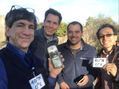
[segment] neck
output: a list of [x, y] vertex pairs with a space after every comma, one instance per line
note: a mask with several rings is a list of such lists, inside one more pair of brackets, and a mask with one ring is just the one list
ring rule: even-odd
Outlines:
[[73, 49], [80, 49], [81, 47], [81, 42], [79, 43], [74, 45], [70, 45], [70, 48]]
[[109, 47], [111, 48], [104, 48], [104, 49], [106, 53], [110, 53], [112, 51], [113, 47]]

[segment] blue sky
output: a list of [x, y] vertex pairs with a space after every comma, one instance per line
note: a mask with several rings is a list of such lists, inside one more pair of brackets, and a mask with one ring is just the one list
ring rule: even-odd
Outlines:
[[44, 18], [44, 14], [47, 9], [49, 8], [53, 8], [57, 10], [62, 13], [63, 18], [63, 22], [68, 22], [75, 21], [73, 20], [79, 21], [84, 24], [86, 21], [86, 20], [89, 16], [94, 17], [96, 17], [101, 14], [102, 15], [104, 15], [106, 17], [110, 17], [116, 22], [119, 24], [119, 0], [0, 0], [0, 15], [5, 15], [10, 9], [12, 5], [19, 5], [23, 7], [29, 7], [35, 9], [35, 13], [37, 17], [38, 17], [40, 22], [42, 22]]

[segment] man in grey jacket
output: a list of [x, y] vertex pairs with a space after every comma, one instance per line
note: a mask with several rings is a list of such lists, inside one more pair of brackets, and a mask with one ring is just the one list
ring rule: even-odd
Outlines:
[[[95, 48], [85, 43], [82, 38], [83, 32], [83, 27], [79, 22], [75, 21], [74, 21], [70, 23], [69, 24], [67, 27], [67, 34], [68, 38], [67, 42], [62, 44], [58, 46], [59, 51], [60, 51], [64, 58], [64, 68], [63, 70], [58, 77], [58, 81], [60, 85], [60, 88], [63, 89], [93, 89], [93, 82], [94, 78], [92, 74], [91, 73], [92, 68], [90, 64], [91, 64], [92, 60], [96, 55], [96, 51]], [[77, 80], [78, 79], [80, 75], [84, 75], [81, 80]], [[75, 78], [77, 81], [74, 81]]]

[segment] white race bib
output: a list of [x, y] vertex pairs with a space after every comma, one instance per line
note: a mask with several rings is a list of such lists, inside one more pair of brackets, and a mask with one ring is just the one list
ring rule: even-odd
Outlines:
[[93, 67], [102, 68], [107, 62], [107, 58], [93, 58]]
[[44, 78], [43, 80], [42, 74], [40, 74], [38, 75], [33, 78], [29, 80], [30, 86], [31, 84], [32, 89], [40, 89], [44, 87], [45, 85]]

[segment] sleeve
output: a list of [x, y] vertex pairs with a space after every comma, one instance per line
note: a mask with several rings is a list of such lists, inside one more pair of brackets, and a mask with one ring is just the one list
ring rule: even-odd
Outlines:
[[116, 53], [116, 57], [114, 62], [117, 67], [117, 72], [115, 77], [113, 77], [113, 78], [115, 82], [119, 82], [119, 48], [118, 51]]
[[115, 77], [114, 78], [115, 81], [118, 82], [119, 82], [119, 58], [118, 56], [116, 63], [115, 63], [117, 67], [117, 73]]
[[85, 86], [89, 87], [94, 85], [93, 84], [92, 82], [94, 81], [94, 77], [90, 74], [88, 74], [89, 80], [88, 84]]
[[63, 82], [64, 80], [62, 75], [62, 71], [58, 76], [57, 81], [59, 84]]
[[8, 89], [7, 86], [7, 77], [4, 65], [0, 57], [0, 89]]
[[50, 89], [54, 89], [56, 84], [56, 78], [50, 77], [49, 75], [48, 79], [49, 83], [49, 87]]

